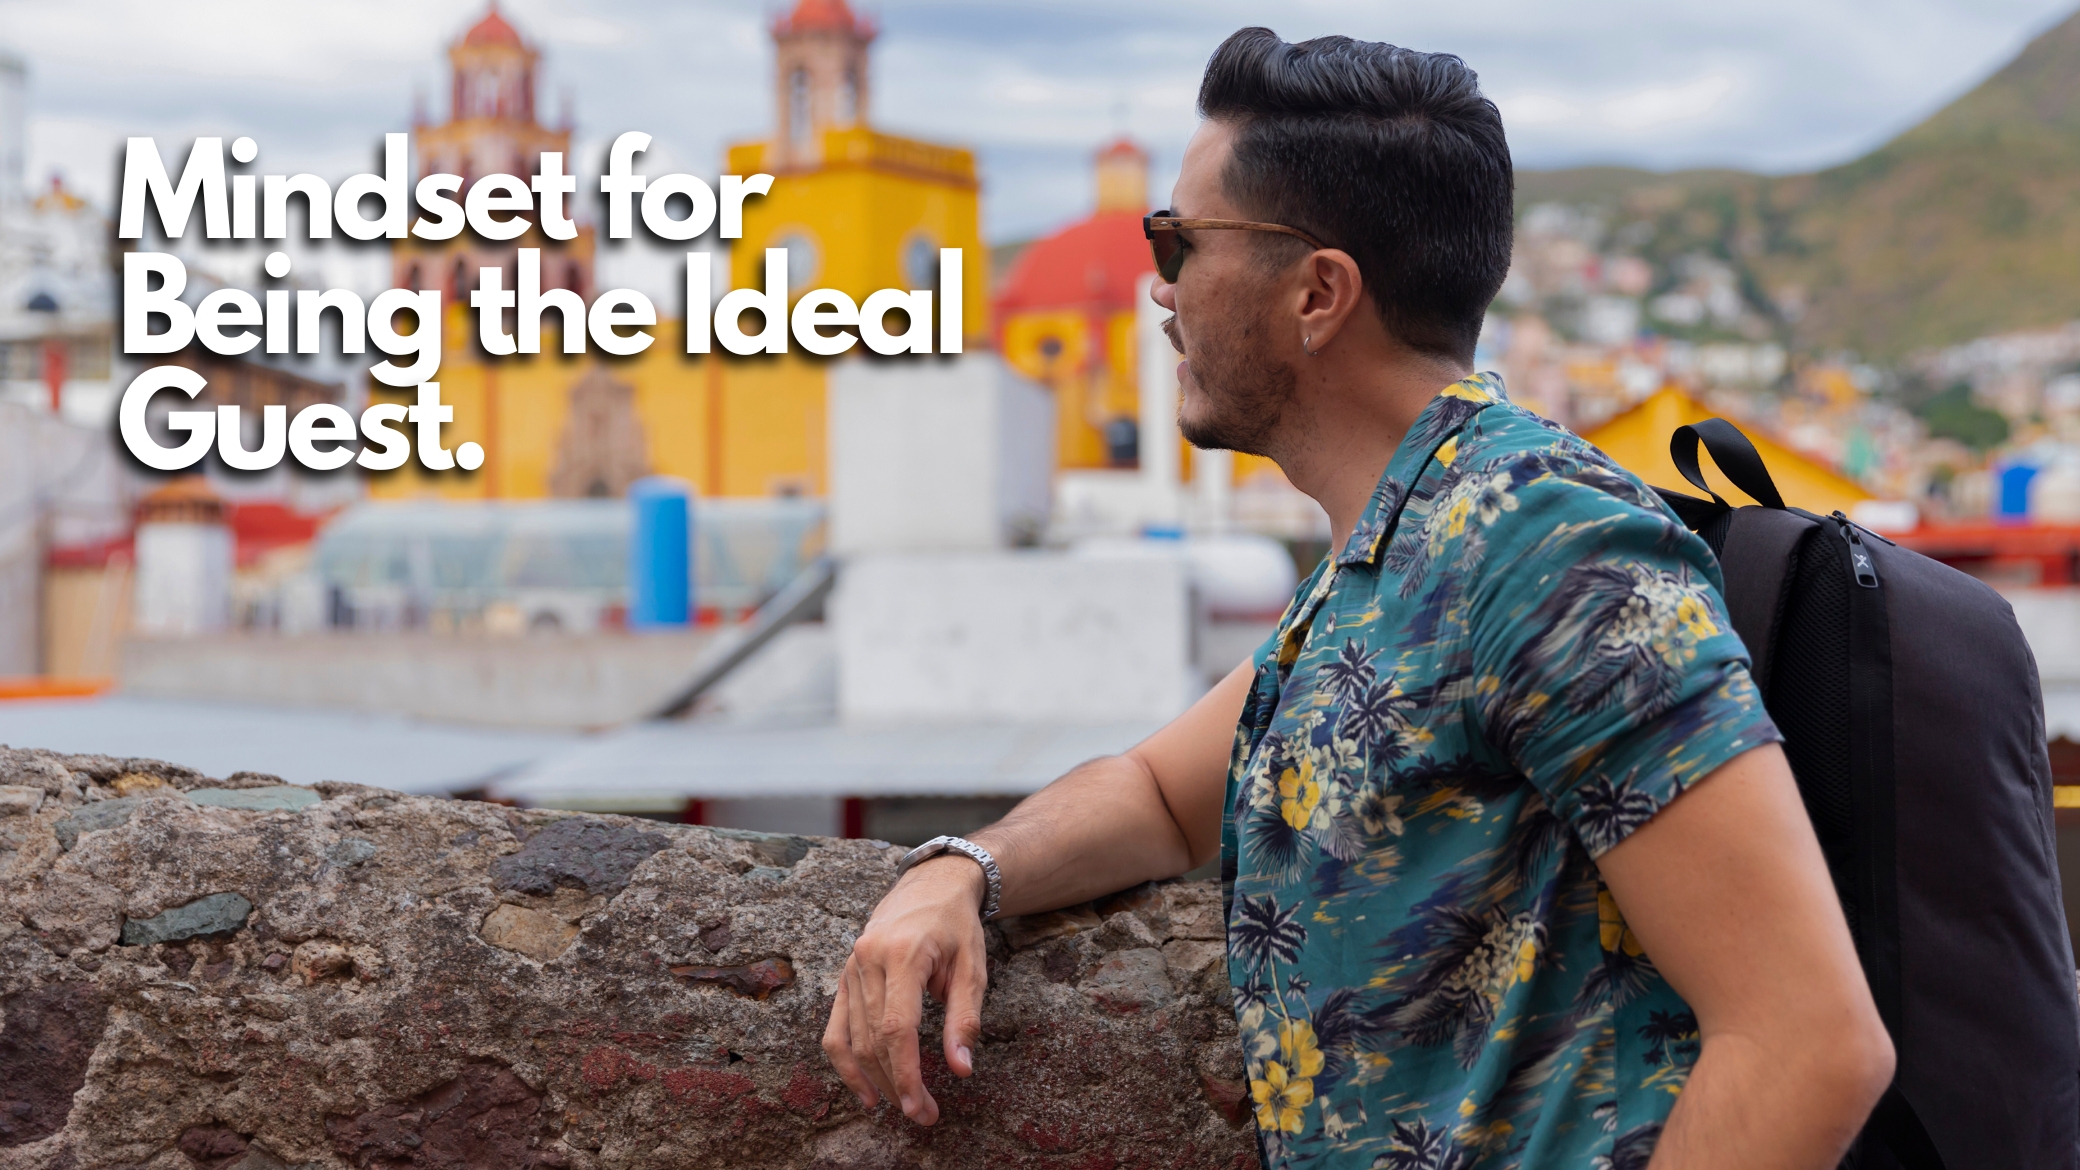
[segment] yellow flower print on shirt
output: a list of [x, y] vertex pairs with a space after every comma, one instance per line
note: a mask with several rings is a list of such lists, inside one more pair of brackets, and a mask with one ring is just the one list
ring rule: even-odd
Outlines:
[[1603, 949], [1608, 952], [1622, 952], [1630, 956], [1637, 957], [1643, 954], [1643, 947], [1630, 929], [1610, 892], [1604, 888], [1598, 894], [1599, 937]]
[[1282, 817], [1294, 830], [1305, 830], [1321, 798], [1321, 786], [1314, 776], [1312, 760], [1303, 758], [1296, 767], [1288, 768], [1282, 773], [1278, 782]]
[[1515, 980], [1519, 983], [1529, 982], [1535, 972], [1539, 949], [1537, 938], [1527, 938], [1518, 944]]
[[1281, 1062], [1273, 1061], [1267, 1064], [1264, 1078], [1251, 1080], [1252, 1096], [1257, 1105], [1256, 1120], [1260, 1129], [1299, 1133], [1304, 1125], [1304, 1111], [1314, 1100], [1312, 1079], [1291, 1077]]
[[1720, 630], [1713, 619], [1711, 607], [1703, 598], [1694, 595], [1685, 597], [1678, 605], [1676, 616], [1678, 622], [1692, 638], [1700, 639], [1715, 636]]
[[1310, 1022], [1303, 1019], [1281, 1023], [1278, 1029], [1279, 1047], [1286, 1064], [1297, 1077], [1310, 1078], [1318, 1074], [1324, 1066], [1325, 1060]]

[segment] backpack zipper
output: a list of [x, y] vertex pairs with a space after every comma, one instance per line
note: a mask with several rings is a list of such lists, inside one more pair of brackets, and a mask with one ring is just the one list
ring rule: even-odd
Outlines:
[[1858, 528], [1841, 510], [1835, 510], [1832, 515], [1849, 547], [1851, 562], [1852, 578], [1859, 587], [1877, 588], [1879, 583], [1874, 564], [1859, 534]]

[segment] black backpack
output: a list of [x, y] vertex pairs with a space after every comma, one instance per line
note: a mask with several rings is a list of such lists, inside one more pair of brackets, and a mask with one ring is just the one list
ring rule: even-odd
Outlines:
[[[2051, 779], [2038, 670], [2007, 602], [1983, 582], [1853, 525], [1840, 511], [1826, 517], [1785, 506], [1758, 452], [1734, 425], [1716, 418], [1677, 429], [1670, 443], [1675, 465], [1709, 500], [1657, 488], [1666, 503], [1720, 556], [1730, 620], [1751, 653], [1755, 680], [1784, 745], [1847, 916], [1874, 998], [1897, 1051], [1897, 1075], [1843, 1166], [1873, 1170], [2080, 1170], [2080, 1004], [2056, 861]], [[1700, 441], [1727, 480], [1762, 504], [1735, 508], [1710, 490], [1697, 464]]]

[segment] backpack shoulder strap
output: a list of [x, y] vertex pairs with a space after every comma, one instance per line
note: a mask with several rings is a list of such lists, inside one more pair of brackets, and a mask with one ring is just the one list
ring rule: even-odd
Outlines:
[[1687, 481], [1723, 503], [1703, 478], [1697, 454], [1700, 442], [1711, 455], [1714, 462], [1731, 483], [1762, 505], [1783, 510], [1785, 504], [1758, 451], [1744, 433], [1724, 419], [1714, 418], [1679, 427], [1672, 433], [1670, 447], [1672, 461]]
[[1751, 654], [1751, 670], [1759, 690], [1767, 698], [1777, 631], [1792, 578], [1792, 568], [1800, 543], [1820, 525], [1809, 518], [1781, 508], [1750, 506], [1734, 510], [1721, 554], [1729, 619]]

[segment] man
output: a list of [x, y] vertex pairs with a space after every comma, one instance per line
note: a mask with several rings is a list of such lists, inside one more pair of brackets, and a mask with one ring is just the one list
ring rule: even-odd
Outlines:
[[918, 1074], [921, 993], [947, 1003], [946, 1062], [962, 1077], [974, 1069], [986, 972], [980, 910], [997, 883], [1005, 915], [1036, 912], [1185, 871], [1218, 855], [1230, 884], [1229, 969], [1265, 1167], [1832, 1168], [1891, 1077], [1892, 1051], [1863, 980], [1821, 854], [1721, 603], [1717, 563], [1638, 482], [1578, 438], [1508, 403], [1498, 378], [1469, 368], [1484, 313], [1510, 263], [1513, 178], [1499, 115], [1459, 59], [1334, 37], [1292, 45], [1251, 28], [1224, 42], [1208, 65], [1171, 213], [1149, 220], [1182, 367], [1181, 427], [1194, 444], [1267, 454], [1329, 514], [1336, 540], [1265, 646], [1180, 718], [1124, 755], [1083, 764], [972, 840], [994, 858], [1001, 881], [955, 850], [909, 867], [855, 943], [823, 1042], [840, 1074], [868, 1107], [887, 1097], [924, 1125], [939, 1115]]

